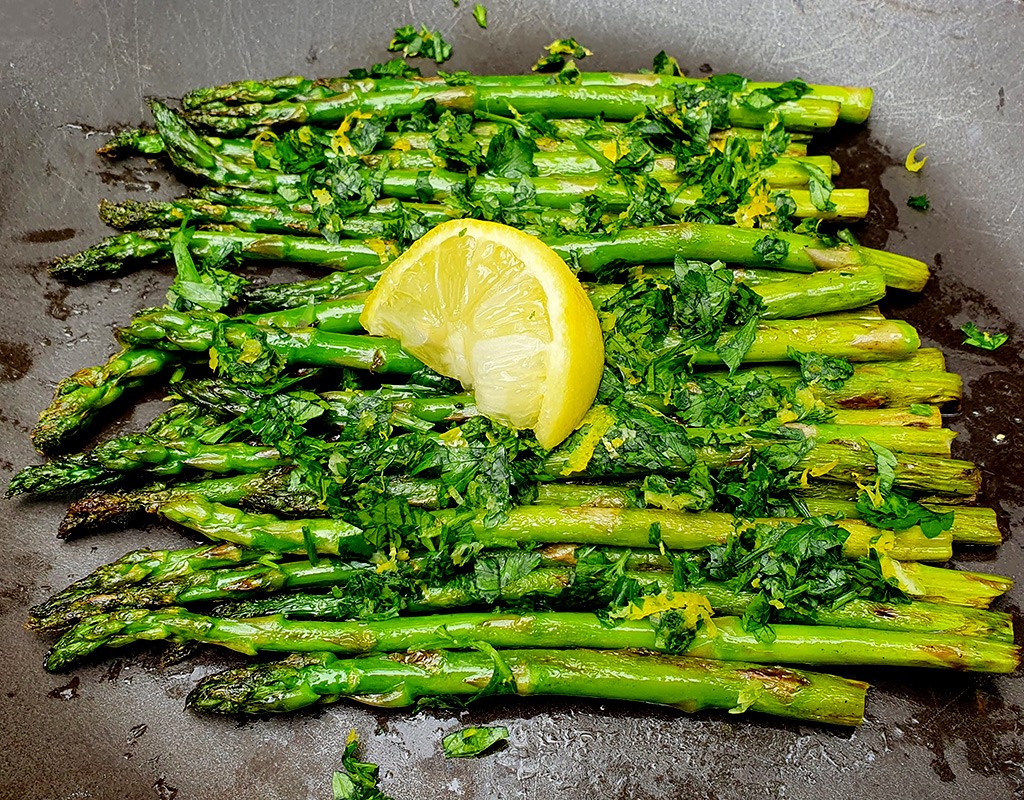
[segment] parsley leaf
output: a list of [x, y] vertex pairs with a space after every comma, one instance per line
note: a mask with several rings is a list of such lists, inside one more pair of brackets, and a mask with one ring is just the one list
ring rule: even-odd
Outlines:
[[332, 792], [333, 800], [392, 800], [378, 789], [379, 766], [371, 763], [358, 761], [355, 756], [358, 745], [358, 737], [353, 730], [350, 734], [342, 758], [343, 771], [335, 771], [332, 776]]
[[770, 234], [760, 238], [754, 247], [754, 251], [764, 264], [769, 265], [777, 265], [783, 262], [789, 254], [789, 246], [787, 242], [773, 235]]
[[807, 162], [800, 162], [809, 177], [808, 187], [812, 204], [819, 210], [827, 212], [835, 210], [836, 206], [830, 199], [834, 186], [830, 178], [817, 166]]
[[875, 442], [867, 441], [868, 446], [875, 456], [875, 463], [879, 493], [883, 496], [890, 494], [896, 475], [897, 459], [893, 452]]
[[514, 550], [504, 553], [500, 553], [476, 558], [474, 569], [474, 583], [483, 601], [490, 603], [502, 597], [509, 588], [539, 566], [541, 562], [541, 556], [535, 552]]
[[445, 160], [467, 168], [475, 167], [484, 161], [484, 154], [476, 138], [471, 133], [473, 118], [471, 114], [458, 114], [446, 110], [441, 115], [431, 136], [431, 149]]
[[798, 100], [810, 91], [810, 87], [803, 81], [796, 79], [783, 83], [776, 87], [762, 88], [751, 91], [740, 99], [742, 104], [753, 110], [763, 111], [775, 107], [781, 103]]
[[813, 352], [804, 353], [788, 347], [787, 352], [788, 357], [797, 363], [800, 370], [802, 383], [809, 386], [817, 383], [831, 391], [839, 390], [843, 385], [854, 373], [854, 369], [851, 363], [844, 359], [826, 356], [822, 354]]
[[483, 29], [487, 28], [487, 8], [481, 4], [476, 4], [473, 10], [473, 16], [479, 27]]
[[677, 60], [662, 50], [653, 58], [653, 73], [675, 77], [683, 77], [683, 72]]
[[356, 79], [390, 77], [401, 78], [409, 78], [418, 77], [422, 74], [419, 69], [410, 65], [402, 57], [397, 57], [382, 64], [375, 64], [369, 68], [357, 68], [350, 71], [348, 77]]
[[912, 208], [921, 211], [925, 211], [929, 210], [931, 205], [928, 197], [924, 194], [920, 195], [908, 197], [907, 205]]
[[387, 47], [389, 51], [400, 51], [408, 58], [418, 57], [432, 59], [438, 64], [442, 64], [450, 58], [452, 53], [452, 46], [444, 40], [439, 32], [430, 30], [422, 25], [418, 32], [415, 26], [407, 25], [395, 30], [393, 38]]
[[968, 322], [959, 328], [966, 336], [964, 344], [991, 351], [996, 349], [1003, 345], [1009, 338], [1008, 334], [1002, 333], [992, 333], [981, 331], [974, 322]]
[[525, 134], [512, 124], [501, 127], [495, 135], [491, 138], [484, 161], [488, 173], [505, 178], [523, 178], [537, 175], [537, 170], [532, 157], [539, 150], [533, 138]]
[[481, 754], [501, 742], [507, 740], [509, 732], [505, 726], [494, 726], [492, 727], [468, 727], [446, 735], [442, 740], [442, 745], [444, 753], [447, 758], [473, 757]]
[[735, 73], [724, 73], [709, 77], [707, 81], [709, 85], [724, 92], [735, 93], [743, 91], [747, 85], [747, 79]]
[[532, 71], [543, 72], [557, 72], [563, 70], [568, 64], [572, 63], [570, 59], [581, 59], [593, 55], [592, 51], [578, 43], [574, 38], [556, 39], [544, 49], [548, 50], [548, 55], [541, 58], [532, 66]]
[[919, 504], [900, 492], [892, 491], [883, 495], [878, 504], [868, 491], [860, 491], [857, 501], [857, 509], [863, 520], [873, 527], [897, 531], [904, 530], [919, 524], [924, 535], [928, 538], [934, 538], [944, 531], [951, 529], [954, 522], [954, 512], [937, 513]]
[[172, 251], [177, 273], [174, 281], [167, 294], [167, 306], [178, 311], [190, 311], [196, 309], [218, 311], [235, 300], [248, 281], [215, 265], [224, 259], [216, 257], [196, 265], [188, 247], [195, 229], [188, 228], [186, 219], [178, 231], [171, 236]]

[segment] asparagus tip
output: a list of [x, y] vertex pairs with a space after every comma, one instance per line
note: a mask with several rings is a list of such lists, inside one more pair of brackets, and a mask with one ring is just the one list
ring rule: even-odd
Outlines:
[[255, 714], [268, 712], [293, 710], [316, 703], [321, 698], [304, 685], [302, 673], [304, 666], [322, 664], [327, 654], [297, 654], [276, 662], [249, 666], [215, 674], [202, 680], [186, 697], [186, 707], [203, 713], [236, 714]]

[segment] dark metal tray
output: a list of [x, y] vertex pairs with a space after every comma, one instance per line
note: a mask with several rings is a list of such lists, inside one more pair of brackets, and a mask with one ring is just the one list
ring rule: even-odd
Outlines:
[[[976, 569], [1024, 577], [1021, 541], [1024, 495], [1021, 337], [1024, 333], [1024, 65], [1024, 4], [1007, 0], [965, 5], [951, 0], [746, 3], [489, 0], [490, 29], [482, 32], [471, 19], [472, 3], [427, 2], [179, 2], [1, 0], [0, 13], [0, 421], [3, 427], [0, 479], [35, 459], [26, 433], [60, 377], [106, 359], [112, 349], [111, 327], [142, 305], [162, 303], [168, 273], [141, 272], [116, 280], [71, 289], [48, 278], [44, 266], [51, 257], [90, 245], [106, 233], [95, 212], [99, 198], [171, 196], [178, 184], [167, 172], [141, 161], [107, 164], [93, 154], [100, 130], [144, 120], [144, 95], [177, 96], [189, 88], [245, 77], [295, 73], [334, 75], [380, 59], [394, 26], [421, 22], [441, 29], [456, 46], [451, 67], [493, 72], [525, 70], [552, 38], [572, 34], [595, 50], [594, 68], [638, 69], [664, 46], [694, 73], [711, 68], [762, 78], [791, 78], [876, 86], [876, 109], [866, 130], [835, 136], [846, 184], [870, 185], [874, 210], [861, 232], [864, 241], [922, 258], [936, 267], [924, 298], [895, 298], [889, 310], [912, 321], [967, 379], [967, 401], [950, 425], [961, 433], [955, 449], [985, 467], [986, 501], [998, 506], [1009, 541], [997, 552], [965, 553], [958, 561]], [[0, 797], [27, 800], [78, 798], [329, 798], [329, 779], [350, 728], [361, 732], [366, 757], [381, 764], [384, 790], [398, 798], [754, 798], [1012, 798], [1024, 788], [1024, 691], [1019, 674], [996, 678], [926, 672], [860, 671], [873, 684], [865, 726], [849, 731], [722, 714], [683, 715], [620, 704], [504, 700], [463, 711], [380, 712], [345, 704], [297, 717], [247, 722], [199, 717], [182, 711], [183, 697], [199, 676], [233, 662], [219, 653], [164, 670], [140, 650], [110, 657], [62, 677], [46, 674], [40, 665], [49, 639], [22, 629], [27, 607], [98, 565], [138, 546], [183, 546], [181, 535], [161, 526], [60, 543], [53, 536], [63, 508], [57, 503], [4, 502], [0, 556], [0, 630], [5, 666], [0, 676]], [[481, 760], [446, 762], [440, 754], [440, 735], [468, 721], [509, 725], [509, 746]], [[967, 320], [1011, 333], [1011, 342], [992, 355], [962, 347], [957, 328]], [[927, 142], [928, 166], [917, 176], [904, 171], [901, 158], [918, 142]], [[905, 207], [907, 196], [926, 192], [933, 202], [927, 215]], [[135, 426], [153, 407], [136, 411], [137, 419], [111, 417], [114, 429]], [[1002, 607], [1016, 611], [1023, 593], [1015, 589]]]

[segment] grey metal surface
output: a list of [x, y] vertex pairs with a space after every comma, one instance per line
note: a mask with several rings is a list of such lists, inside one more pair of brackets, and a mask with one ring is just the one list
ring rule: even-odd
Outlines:
[[[922, 299], [892, 305], [949, 352], [951, 366], [967, 378], [967, 402], [952, 424], [961, 434], [956, 451], [984, 465], [988, 499], [998, 506], [1009, 540], [998, 552], [967, 555], [959, 563], [1024, 579], [1024, 471], [1021, 338], [1024, 334], [1024, 65], [1024, 4], [1017, 2], [819, 2], [800, 0], [770, 6], [727, 0], [715, 2], [490, 0], [490, 30], [475, 27], [470, 0], [423, 2], [199, 2], [1, 0], [0, 21], [0, 480], [35, 458], [26, 433], [60, 377], [110, 355], [112, 327], [142, 305], [160, 303], [169, 277], [155, 271], [70, 289], [46, 277], [45, 261], [88, 245], [106, 233], [94, 213], [99, 197], [171, 196], [177, 184], [169, 174], [142, 161], [108, 164], [94, 156], [95, 132], [143, 121], [143, 96], [178, 96], [189, 88], [237, 78], [295, 73], [333, 75], [381, 58], [393, 27], [412, 22], [438, 26], [457, 46], [450, 67], [499, 72], [525, 70], [551, 38], [572, 33], [594, 50], [596, 68], [632, 69], [645, 65], [664, 46], [693, 73], [706, 66], [756, 77], [874, 85], [877, 106], [866, 133], [838, 135], [845, 181], [871, 184], [876, 207], [863, 238], [936, 264], [935, 277]], [[384, 788], [397, 798], [755, 798], [1012, 798], [1024, 791], [1024, 688], [1019, 675], [996, 678], [916, 672], [862, 671], [874, 683], [864, 727], [846, 731], [719, 714], [688, 716], [622, 705], [536, 701], [492, 703], [464, 712], [383, 713], [346, 705], [292, 718], [248, 722], [203, 718], [182, 712], [182, 698], [199, 676], [233, 662], [217, 654], [161, 671], [150, 656], [111, 657], [66, 676], [47, 675], [40, 664], [49, 639], [22, 629], [27, 607], [98, 565], [138, 546], [183, 546], [185, 538], [166, 528], [127, 531], [61, 544], [53, 537], [63, 507], [56, 503], [3, 502], [0, 556], [0, 743], [0, 797], [27, 800], [78, 798], [329, 798], [329, 775], [352, 727], [363, 735], [365, 756], [381, 764]], [[481, 760], [446, 762], [439, 752], [440, 735], [468, 721], [509, 725], [508, 747]], [[1011, 343], [992, 355], [963, 348], [956, 330], [967, 319], [1011, 333]], [[928, 165], [915, 177], [898, 166], [907, 149], [927, 141]], [[907, 195], [928, 192], [934, 209], [923, 215], [904, 206]], [[1017, 610], [1023, 592], [1017, 589], [1002, 607]], [[132, 420], [112, 415], [112, 427], [131, 427]]]

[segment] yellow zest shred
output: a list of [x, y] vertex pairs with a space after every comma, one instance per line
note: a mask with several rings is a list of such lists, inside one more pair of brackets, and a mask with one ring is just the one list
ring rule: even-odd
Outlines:
[[615, 417], [611, 414], [606, 406], [596, 405], [590, 409], [579, 424], [577, 430], [586, 428], [586, 432], [579, 444], [572, 449], [569, 454], [566, 467], [562, 469], [561, 474], [566, 476], [585, 469], [590, 462], [598, 444], [615, 423]]
[[330, 144], [332, 150], [336, 155], [340, 150], [345, 156], [353, 157], [357, 155], [356, 149], [352, 146], [347, 134], [352, 128], [354, 121], [361, 119], [369, 119], [372, 115], [366, 112], [354, 111], [346, 116], [332, 136]]
[[925, 146], [925, 143], [921, 143], [912, 148], [905, 159], [905, 168], [909, 171], [915, 173], [920, 171], [929, 157], [925, 156], [919, 160], [916, 157], [918, 151]]

